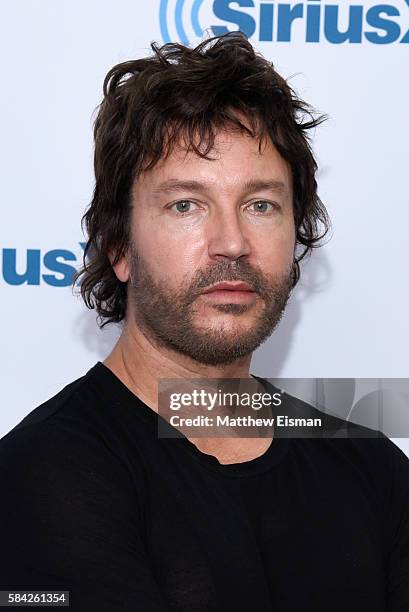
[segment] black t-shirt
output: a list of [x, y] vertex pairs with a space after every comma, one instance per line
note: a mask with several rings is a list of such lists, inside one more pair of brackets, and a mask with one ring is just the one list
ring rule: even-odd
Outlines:
[[382, 612], [409, 612], [409, 459], [388, 438], [276, 438], [262, 456], [244, 463], [223, 465], [214, 457], [202, 452], [186, 438], [157, 438], [157, 414], [140, 400], [100, 361], [84, 376], [66, 386], [60, 393], [35, 409], [0, 440], [0, 590], [70, 590], [71, 609], [77, 611], [274, 612]]

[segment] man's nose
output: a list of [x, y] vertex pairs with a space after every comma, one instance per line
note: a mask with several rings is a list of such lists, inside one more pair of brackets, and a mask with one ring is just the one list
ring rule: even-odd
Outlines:
[[250, 243], [244, 227], [244, 220], [240, 218], [240, 211], [236, 210], [225, 210], [217, 212], [209, 224], [208, 229], [208, 252], [210, 258], [226, 258], [234, 260], [250, 253]]

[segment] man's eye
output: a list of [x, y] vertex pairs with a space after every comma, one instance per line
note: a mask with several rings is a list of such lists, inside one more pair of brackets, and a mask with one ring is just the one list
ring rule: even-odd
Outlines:
[[265, 201], [258, 201], [250, 204], [248, 208], [249, 208], [251, 212], [257, 213], [261, 213], [261, 214], [270, 212], [277, 208], [275, 204]]
[[175, 203], [169, 209], [174, 210], [179, 213], [183, 214], [184, 213], [191, 212], [195, 209], [193, 207], [197, 206], [195, 203], [189, 200], [183, 200]]

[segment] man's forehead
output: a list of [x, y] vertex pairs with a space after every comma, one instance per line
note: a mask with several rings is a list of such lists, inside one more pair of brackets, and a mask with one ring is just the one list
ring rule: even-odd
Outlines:
[[[148, 187], [157, 193], [175, 191], [186, 189], [204, 190], [212, 187], [212, 182], [221, 178], [225, 183], [230, 179], [236, 184], [242, 186], [243, 190], [270, 189], [284, 193], [290, 189], [291, 175], [288, 164], [280, 155], [270, 138], [266, 138], [261, 141], [246, 134], [233, 133], [229, 131], [219, 131], [216, 136], [214, 146], [207, 154], [207, 159], [199, 155], [190, 147], [182, 141], [176, 144], [172, 149], [150, 169], [140, 173], [137, 180], [140, 186]], [[226, 161], [231, 163], [234, 176], [226, 176], [224, 172], [224, 165]]]
[[[215, 131], [211, 149], [207, 153], [207, 157], [213, 159], [219, 159], [238, 145], [247, 150], [249, 154], [260, 156], [275, 148], [270, 137], [266, 133], [259, 136], [253, 136], [244, 131], [237, 128], [229, 127], [224, 127]], [[194, 143], [198, 150], [203, 153], [207, 150], [208, 140], [197, 135], [192, 139], [193, 143], [188, 138], [186, 134], [182, 134], [172, 145], [167, 152], [167, 156], [160, 160], [164, 162], [169, 159], [180, 160], [184, 162], [188, 159], [194, 160], [198, 158], [207, 161], [206, 158], [202, 158], [197, 154], [192, 145]]]
[[[155, 185], [152, 190], [153, 195], [165, 193], [180, 192], [185, 190], [189, 191], [204, 192], [209, 191], [214, 187], [214, 183], [210, 181], [176, 178], [169, 178]], [[261, 190], [269, 190], [284, 194], [288, 192], [288, 186], [286, 182], [277, 178], [244, 178], [242, 182], [238, 185], [244, 192], [253, 192]]]

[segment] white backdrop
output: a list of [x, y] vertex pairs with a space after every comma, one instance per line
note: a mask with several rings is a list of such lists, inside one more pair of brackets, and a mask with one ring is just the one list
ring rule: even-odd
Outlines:
[[[315, 108], [330, 115], [329, 121], [317, 130], [313, 144], [319, 163], [319, 191], [332, 217], [333, 236], [327, 245], [315, 253], [302, 270], [302, 278], [279, 328], [254, 356], [251, 372], [265, 377], [408, 377], [408, 287], [405, 261], [409, 215], [407, 179], [407, 103], [409, 88], [407, 76], [409, 8], [408, 0], [391, 0], [382, 14], [375, 0], [361, 1], [361, 11], [352, 12], [350, 40], [334, 43], [333, 15], [339, 4], [339, 30], [348, 30], [349, 2], [332, 3], [332, 9], [320, 0], [287, 3], [239, 1], [181, 0], [139, 2], [132, 0], [15, 0], [2, 3], [1, 36], [1, 217], [0, 244], [2, 259], [0, 282], [2, 333], [2, 403], [0, 417], [0, 437], [22, 419], [24, 415], [107, 355], [118, 335], [118, 328], [98, 330], [94, 312], [88, 311], [65, 283], [71, 271], [55, 264], [77, 266], [81, 256], [81, 217], [92, 193], [92, 113], [100, 100], [103, 77], [114, 63], [148, 54], [150, 41], [184, 40], [196, 45], [199, 26], [209, 32], [216, 26], [230, 30], [253, 27], [252, 42]], [[318, 40], [306, 42], [306, 32], [316, 37], [313, 8], [322, 12]], [[285, 13], [290, 8], [300, 15], [293, 23], [290, 35], [286, 34]], [[397, 439], [397, 443], [409, 454], [409, 440]]]

